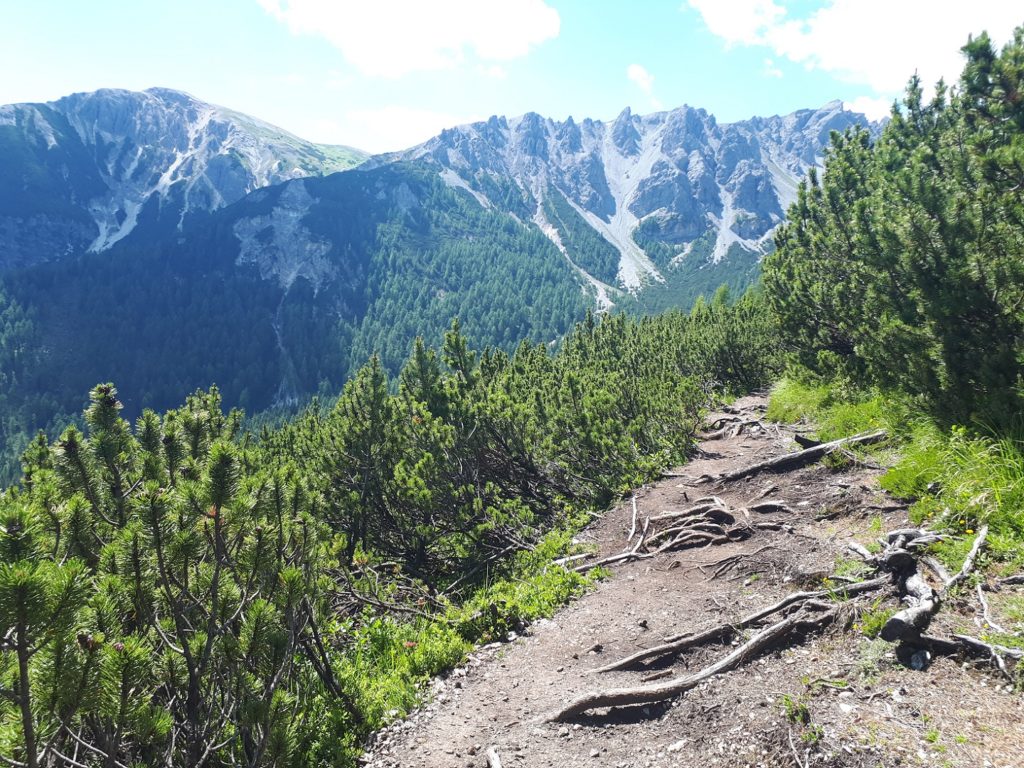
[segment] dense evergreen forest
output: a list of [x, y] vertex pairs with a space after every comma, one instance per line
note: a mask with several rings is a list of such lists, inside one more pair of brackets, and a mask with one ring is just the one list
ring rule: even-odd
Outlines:
[[823, 176], [806, 183], [776, 239], [778, 249], [764, 264], [764, 285], [787, 342], [804, 368], [824, 377], [840, 376], [858, 385], [906, 393], [943, 424], [970, 424], [1002, 430], [1019, 426], [1024, 368], [1024, 30], [1020, 27], [1004, 50], [997, 54], [986, 35], [972, 41], [963, 49], [968, 59], [958, 87], [952, 90], [940, 83], [933, 98], [926, 101], [916, 77], [909, 85], [903, 107], [893, 111], [891, 121], [876, 143], [856, 129], [834, 137]]
[[[418, 339], [395, 377], [387, 355], [369, 355], [332, 404], [316, 403], [278, 429], [246, 432], [240, 411], [224, 414], [219, 390], [199, 392], [163, 415], [146, 408], [129, 424], [113, 384], [94, 387], [83, 419], [51, 442], [41, 435], [23, 452], [21, 481], [0, 498], [0, 756], [17, 768], [80, 765], [270, 766], [353, 765], [364, 735], [415, 704], [416, 683], [458, 661], [473, 643], [503, 636], [523, 622], [544, 614], [585, 586], [584, 576], [549, 566], [590, 511], [688, 455], [702, 411], [717, 397], [768, 385], [786, 365], [791, 378], [925, 418], [934, 438], [888, 481], [894, 489], [919, 498], [936, 526], [992, 522], [994, 557], [1020, 557], [1024, 526], [1020, 511], [1024, 478], [1019, 419], [1024, 375], [1024, 34], [1022, 27], [1001, 53], [983, 36], [966, 45], [967, 64], [959, 85], [926, 101], [916, 79], [877, 142], [854, 130], [834, 137], [824, 172], [804, 185], [764, 264], [764, 288], [732, 301], [726, 288], [688, 313], [584, 318], [557, 348], [540, 337], [509, 349], [507, 331], [476, 352], [456, 321], [438, 344]], [[0, 356], [16, 378], [31, 361], [34, 314], [0, 293]], [[979, 484], [943, 481], [975, 456], [985, 472], [998, 458], [1006, 487], [985, 474]], [[398, 266], [414, 246], [402, 229], [388, 255]], [[365, 351], [383, 347], [384, 325], [365, 337]], [[395, 302], [416, 284], [395, 288]]]
[[547, 566], [585, 510], [597, 508], [664, 467], [686, 457], [703, 409], [717, 393], [766, 385], [776, 372], [777, 344], [760, 297], [751, 293], [730, 306], [725, 291], [690, 314], [674, 313], [640, 321], [621, 315], [581, 323], [556, 353], [525, 341], [511, 354], [492, 347], [475, 353], [455, 323], [438, 350], [417, 341], [394, 386], [376, 355], [356, 374], [330, 409], [315, 404], [285, 428], [255, 436], [242, 433], [240, 412], [223, 413], [218, 391], [193, 394], [184, 406], [161, 415], [146, 409], [133, 426], [123, 419], [116, 389], [110, 383], [93, 388], [82, 431], [73, 425], [51, 444], [40, 436], [24, 454], [22, 483], [0, 497], [0, 621], [7, 639], [0, 652], [0, 755], [26, 766], [72, 765], [74, 760], [115, 765], [349, 765], [366, 732], [413, 704], [416, 681], [458, 660], [471, 642], [501, 636], [522, 621], [545, 613], [582, 586], [582, 576]]
[[[255, 413], [317, 393], [333, 394], [375, 352], [391, 375], [397, 373], [416, 335], [438, 345], [452, 317], [460, 317], [473, 343], [512, 351], [521, 340], [554, 343], [584, 317], [589, 301], [565, 259], [542, 233], [525, 228], [511, 216], [483, 208], [466, 192], [453, 189], [427, 170], [394, 165], [358, 174], [342, 174], [300, 182], [316, 197], [303, 225], [335, 246], [324, 274], [315, 279], [303, 272], [286, 284], [267, 271], [275, 265], [239, 263], [238, 217], [255, 213], [237, 204], [191, 226], [190, 234], [154, 233], [149, 247], [136, 245], [6, 273], [0, 281], [0, 396], [0, 485], [16, 480], [19, 455], [37, 428], [54, 437], [83, 408], [83, 395], [98, 380], [115, 378], [124, 394], [125, 414], [134, 420], [145, 407], [163, 411], [176, 405], [184, 394], [216, 383], [226, 403]], [[289, 185], [269, 191], [256, 214], [269, 215]], [[402, 199], [378, 198], [377, 187], [404, 189]], [[156, 225], [143, 213], [143, 229]]]

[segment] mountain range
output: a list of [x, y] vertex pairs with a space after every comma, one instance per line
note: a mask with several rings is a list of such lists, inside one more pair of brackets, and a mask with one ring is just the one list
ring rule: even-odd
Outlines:
[[413, 149], [370, 157], [352, 148], [311, 144], [254, 118], [164, 88], [138, 93], [113, 89], [69, 96], [52, 103], [0, 106], [0, 360], [0, 452], [31, 427], [55, 427], [78, 410], [87, 388], [100, 379], [119, 383], [128, 415], [173, 406], [190, 390], [217, 382], [227, 403], [256, 411], [300, 400], [316, 390], [333, 391], [374, 352], [394, 371], [417, 335], [435, 342], [454, 316], [478, 344], [510, 347], [520, 339], [552, 344], [589, 310], [645, 310], [686, 305], [724, 283], [739, 291], [755, 280], [759, 263], [808, 169], [820, 163], [831, 132], [869, 121], [834, 101], [821, 108], [724, 124], [702, 109], [687, 107], [641, 116], [625, 110], [613, 120], [555, 120], [532, 113], [451, 128]]
[[247, 115], [200, 101], [185, 93], [163, 88], [138, 92], [111, 89], [74, 94], [50, 103], [0, 105], [0, 267], [7, 268], [93, 251], [105, 251], [126, 238], [144, 222], [166, 222], [180, 228], [195, 212], [208, 212], [237, 201], [254, 190], [291, 179], [345, 170], [366, 158], [366, 154], [348, 147], [316, 145]]

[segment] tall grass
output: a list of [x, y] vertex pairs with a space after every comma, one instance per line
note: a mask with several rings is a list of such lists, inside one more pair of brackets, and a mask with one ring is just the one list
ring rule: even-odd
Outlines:
[[1024, 440], [1021, 435], [994, 437], [972, 435], [958, 426], [945, 435], [935, 428], [920, 427], [905, 448], [901, 459], [882, 479], [882, 486], [898, 497], [916, 500], [910, 510], [913, 521], [956, 534], [961, 537], [939, 545], [939, 554], [956, 563], [964, 555], [972, 537], [983, 524], [989, 525], [988, 552], [991, 559], [1002, 562], [1007, 571], [1024, 566]]
[[871, 450], [891, 467], [881, 479], [881, 486], [897, 497], [912, 501], [910, 516], [914, 522], [952, 535], [936, 547], [936, 553], [951, 565], [959, 566], [981, 524], [990, 528], [985, 558], [999, 570], [1016, 571], [1024, 567], [1024, 428], [1015, 434], [987, 435], [958, 426], [943, 432], [906, 398], [877, 391], [856, 391], [837, 383], [809, 383], [786, 378], [773, 389], [767, 414], [768, 419], [790, 423], [804, 421], [815, 426], [817, 439], [829, 440], [880, 427], [890, 432], [889, 442]]

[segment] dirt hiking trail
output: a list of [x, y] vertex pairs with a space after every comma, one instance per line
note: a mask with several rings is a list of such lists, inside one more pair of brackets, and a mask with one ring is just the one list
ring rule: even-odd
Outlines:
[[[597, 709], [559, 723], [546, 720], [578, 696], [605, 689], [684, 678], [738, 648], [757, 628], [629, 669], [600, 673], [594, 670], [676, 636], [734, 622], [797, 591], [821, 589], [823, 577], [859, 568], [849, 542], [871, 543], [884, 532], [907, 527], [906, 508], [879, 490], [880, 469], [849, 462], [839, 470], [821, 464], [718, 483], [706, 480], [800, 449], [793, 441], [804, 429], [760, 423], [767, 399], [753, 395], [708, 418], [709, 433], [692, 461], [635, 494], [638, 523], [713, 494], [729, 508], [744, 509], [757, 500], [780, 501], [780, 509], [755, 514], [762, 526], [742, 540], [678, 550], [608, 566], [611, 576], [549, 620], [538, 621], [509, 643], [488, 645], [472, 654], [466, 664], [432, 683], [425, 707], [374, 736], [362, 761], [373, 768], [487, 766], [632, 768], [663, 766], [950, 766], [1006, 768], [1024, 767], [1024, 704], [987, 664], [939, 654], [920, 671], [896, 656], [896, 646], [864, 636], [855, 607], [829, 625], [752, 655], [741, 665], [663, 703]], [[599, 558], [624, 551], [634, 521], [633, 504], [628, 498], [586, 529], [579, 538], [596, 546]], [[935, 622], [971, 627], [970, 607], [953, 602]], [[900, 607], [888, 592], [857, 599], [858, 610]]]

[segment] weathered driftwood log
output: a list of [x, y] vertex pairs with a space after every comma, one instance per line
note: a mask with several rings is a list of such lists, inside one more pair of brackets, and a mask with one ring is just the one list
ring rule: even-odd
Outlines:
[[502, 768], [502, 764], [495, 746], [490, 746], [486, 751], [485, 755], [487, 762], [489, 768]]
[[934, 590], [918, 572], [918, 559], [910, 551], [921, 548], [942, 538], [922, 529], [903, 529], [891, 532], [886, 537], [889, 549], [874, 558], [878, 563], [886, 565], [899, 576], [907, 607], [894, 614], [885, 624], [880, 634], [881, 638], [889, 642], [918, 640], [940, 608], [944, 594], [967, 579], [974, 568], [987, 536], [988, 530], [987, 524], [979, 530], [971, 549], [957, 574], [946, 579], [941, 592]]
[[887, 434], [885, 430], [878, 430], [873, 432], [865, 433], [828, 442], [796, 452], [790, 453], [721, 475], [717, 479], [722, 482], [730, 482], [763, 472], [770, 471], [774, 472], [795, 469], [817, 461], [834, 452], [847, 446], [856, 445], [867, 445], [880, 442], [886, 438]]
[[941, 604], [941, 598], [915, 570], [902, 583], [910, 605], [890, 617], [882, 628], [880, 635], [882, 639], [890, 642], [914, 640], [925, 630]]

